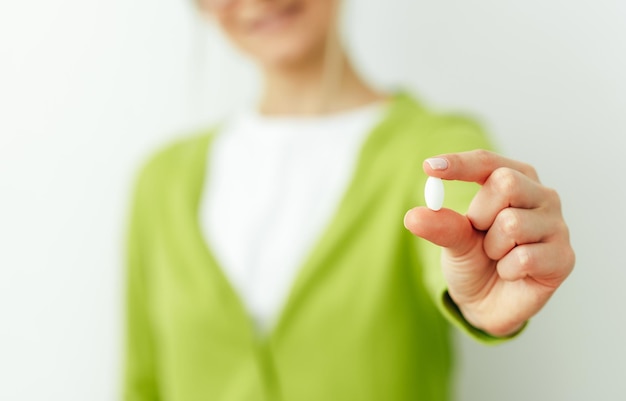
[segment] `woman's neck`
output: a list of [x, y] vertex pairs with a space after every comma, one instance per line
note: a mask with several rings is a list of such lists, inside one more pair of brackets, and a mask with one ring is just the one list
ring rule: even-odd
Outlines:
[[384, 95], [376, 91], [360, 78], [345, 56], [341, 53], [341, 59], [335, 60], [340, 64], [329, 68], [327, 63], [323, 60], [294, 68], [273, 69], [268, 67], [264, 71], [265, 85], [260, 103], [260, 112], [267, 115], [318, 115], [348, 110], [384, 99]]

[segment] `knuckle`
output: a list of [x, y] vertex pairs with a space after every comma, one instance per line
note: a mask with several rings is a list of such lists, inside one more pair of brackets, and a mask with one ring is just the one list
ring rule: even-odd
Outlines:
[[558, 259], [556, 264], [554, 266], [554, 275], [559, 278], [559, 282], [563, 280], [572, 273], [576, 261], [576, 257], [574, 251], [570, 245], [566, 244], [567, 245], [562, 246], [555, 255]]
[[564, 252], [563, 258], [566, 269], [567, 274], [571, 273], [572, 272], [575, 265], [576, 260], [576, 256], [574, 251], [571, 246], [567, 246], [565, 251]]
[[554, 223], [552, 227], [555, 227], [555, 231], [560, 237], [564, 239], [569, 243], [569, 228], [563, 219], [560, 219]]
[[473, 151], [475, 153], [476, 157], [483, 161], [490, 159], [492, 156], [492, 152], [489, 151], [484, 149], [477, 149]]
[[548, 203], [552, 206], [559, 210], [561, 209], [561, 201], [560, 197], [558, 193], [555, 189], [551, 188], [546, 188], [546, 198]]
[[503, 167], [494, 170], [491, 176], [491, 180], [493, 184], [495, 190], [501, 193], [509, 194], [513, 193], [518, 185], [518, 175], [511, 169]]
[[517, 247], [517, 256], [519, 267], [522, 272], [526, 273], [532, 269], [535, 263], [533, 255], [529, 250], [528, 247]]
[[492, 166], [493, 164], [493, 153], [487, 150], [483, 149], [477, 149], [473, 151], [472, 152], [480, 164], [487, 166]]
[[521, 164], [520, 170], [523, 174], [534, 179], [538, 180], [538, 174], [536, 168], [531, 165], [524, 163]]
[[500, 225], [500, 229], [505, 236], [511, 237], [515, 237], [519, 232], [521, 228], [522, 224], [522, 220], [519, 213], [510, 208], [508, 208], [501, 211], [498, 216], [498, 224]]

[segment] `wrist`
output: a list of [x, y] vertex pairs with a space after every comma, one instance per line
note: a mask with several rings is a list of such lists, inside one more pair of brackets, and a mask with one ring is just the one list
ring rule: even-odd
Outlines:
[[526, 320], [521, 320], [517, 319], [513, 316], [494, 316], [494, 314], [489, 311], [484, 311], [473, 305], [465, 305], [457, 303], [457, 307], [465, 320], [474, 327], [494, 337], [510, 337], [515, 335], [523, 329], [527, 322]]

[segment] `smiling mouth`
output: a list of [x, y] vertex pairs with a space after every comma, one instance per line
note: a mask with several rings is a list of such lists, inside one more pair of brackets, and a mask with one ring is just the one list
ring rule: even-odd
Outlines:
[[303, 7], [302, 2], [294, 1], [281, 8], [265, 12], [263, 15], [255, 18], [248, 22], [248, 33], [272, 33], [280, 31], [292, 22], [298, 14], [302, 11]]

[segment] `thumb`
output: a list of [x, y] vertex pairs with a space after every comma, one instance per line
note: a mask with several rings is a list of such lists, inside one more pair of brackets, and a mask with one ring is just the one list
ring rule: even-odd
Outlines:
[[480, 235], [473, 227], [468, 218], [450, 209], [442, 209], [438, 211], [433, 211], [425, 207], [415, 207], [407, 212], [404, 218], [404, 225], [410, 232], [435, 244], [448, 249], [452, 256], [461, 256], [474, 249], [480, 239]]

